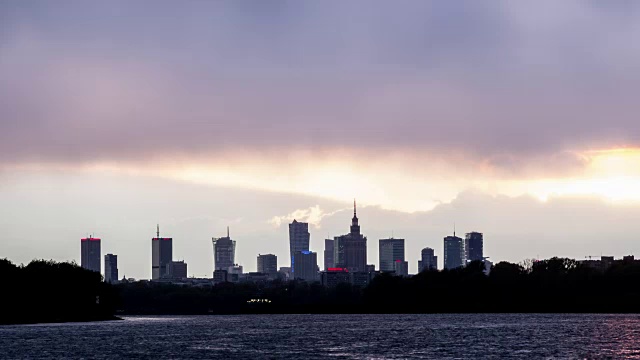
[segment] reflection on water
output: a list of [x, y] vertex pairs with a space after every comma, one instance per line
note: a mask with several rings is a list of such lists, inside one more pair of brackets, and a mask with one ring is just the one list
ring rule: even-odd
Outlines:
[[148, 358], [196, 359], [201, 358], [332, 358], [359, 359], [378, 358], [382, 359], [405, 358], [591, 358], [640, 358], [640, 315], [586, 315], [456, 314], [450, 315], [273, 315], [165, 317], [136, 316], [113, 322], [0, 326], [0, 358]]

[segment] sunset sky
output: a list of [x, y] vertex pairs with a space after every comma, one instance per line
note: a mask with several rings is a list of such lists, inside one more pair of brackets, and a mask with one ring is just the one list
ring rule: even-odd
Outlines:
[[109, 1], [0, 1], [0, 255], [21, 264], [36, 258], [80, 261], [80, 238], [92, 234], [103, 239], [102, 253], [117, 253], [121, 277], [150, 278], [151, 240], [158, 222], [163, 236], [174, 237], [174, 258], [187, 261], [190, 275], [210, 278], [213, 267], [211, 237], [224, 236], [228, 225], [237, 244], [236, 259], [248, 271], [255, 271], [257, 254], [276, 253], [280, 266], [288, 266], [288, 223], [294, 218], [311, 223], [311, 248], [322, 260], [323, 238], [348, 233], [353, 198], [358, 198], [361, 229], [368, 238], [369, 263], [378, 264], [378, 239], [393, 235], [405, 239], [410, 272], [416, 272], [420, 248], [435, 248], [442, 268], [442, 239], [456, 227], [458, 234], [476, 230], [485, 233], [485, 255], [495, 262], [561, 256], [640, 255], [640, 2], [630, 1], [315, 1]]

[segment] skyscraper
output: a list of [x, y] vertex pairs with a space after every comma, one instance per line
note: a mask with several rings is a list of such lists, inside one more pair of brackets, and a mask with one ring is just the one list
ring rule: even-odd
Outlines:
[[316, 281], [318, 277], [317, 253], [309, 251], [302, 251], [294, 254], [293, 261], [292, 276], [294, 280], [299, 279], [304, 280], [309, 282]]
[[329, 268], [333, 268], [335, 267], [334, 256], [334, 240], [330, 239], [325, 239], [324, 260], [324, 265], [325, 271]]
[[167, 276], [167, 268], [168, 264], [172, 261], [172, 238], [160, 238], [159, 225], [158, 224], [157, 229], [156, 237], [152, 239], [152, 279], [156, 280]]
[[466, 234], [465, 239], [465, 258], [467, 262], [479, 260], [481, 261], [484, 260], [483, 253], [483, 234], [478, 232], [471, 232]]
[[334, 256], [335, 266], [339, 268], [345, 268], [352, 272], [362, 272], [366, 271], [367, 259], [367, 245], [366, 247], [367, 238], [360, 233], [360, 228], [356, 212], [356, 204], [354, 199], [354, 214], [350, 229], [350, 233], [342, 236], [334, 237]]
[[266, 254], [264, 255], [258, 255], [257, 260], [257, 271], [264, 274], [268, 275], [271, 280], [277, 278], [278, 269], [277, 266], [277, 256], [273, 254]]
[[118, 273], [117, 259], [117, 255], [107, 254], [105, 257], [105, 262], [104, 266], [105, 266], [104, 278], [105, 282], [111, 283], [115, 283], [119, 280]]
[[465, 256], [463, 239], [455, 236], [455, 231], [453, 236], [448, 236], [444, 238], [444, 269], [453, 269], [464, 266], [464, 260]]
[[227, 236], [219, 238], [213, 238], [212, 241], [213, 245], [214, 263], [214, 270], [223, 270], [228, 271], [230, 267], [233, 267], [235, 263], [235, 250], [236, 242], [230, 238], [229, 232], [229, 228], [227, 228]]
[[90, 237], [81, 239], [81, 267], [90, 270], [100, 273], [101, 271], [101, 239]]
[[295, 253], [305, 251], [309, 251], [310, 234], [308, 230], [308, 223], [298, 222], [294, 219], [292, 223], [289, 226], [290, 256], [292, 271], [293, 269], [293, 258]]
[[431, 248], [428, 247], [421, 250], [421, 259], [418, 263], [418, 273], [426, 270], [437, 270], [437, 256], [435, 256], [435, 251]]
[[389, 239], [379, 239], [379, 265], [380, 271], [387, 272], [391, 272], [395, 271], [395, 261], [405, 261], [405, 240], [403, 239], [387, 238]]

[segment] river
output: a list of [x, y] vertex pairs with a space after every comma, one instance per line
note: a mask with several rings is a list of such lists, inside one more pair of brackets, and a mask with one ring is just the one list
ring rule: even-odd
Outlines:
[[230, 316], [154, 316], [126, 317], [124, 321], [6, 326], [0, 326], [0, 359], [84, 358], [101, 359], [153, 358], [158, 359], [252, 359], [259, 358], [308, 359], [372, 359], [430, 358], [445, 359], [468, 358], [519, 358], [526, 359], [549, 358], [640, 358], [640, 315], [494, 314], [448, 314], [444, 315], [252, 315]]

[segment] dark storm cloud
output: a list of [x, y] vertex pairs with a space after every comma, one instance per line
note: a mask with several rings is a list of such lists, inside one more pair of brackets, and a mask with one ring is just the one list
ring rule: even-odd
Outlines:
[[640, 145], [640, 126], [636, 94], [640, 88], [639, 8], [632, 2], [536, 2], [535, 6], [505, 2], [446, 1], [352, 2], [187, 2], [130, 2], [91, 4], [84, 2], [28, 3], [16, 1], [0, 3], [0, 157], [5, 162], [139, 159], [179, 154], [215, 155], [222, 151], [297, 148], [397, 148], [409, 151], [467, 152], [497, 166], [518, 168], [527, 158], [548, 154], [565, 162], [562, 150], [573, 149]]

